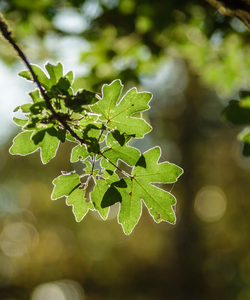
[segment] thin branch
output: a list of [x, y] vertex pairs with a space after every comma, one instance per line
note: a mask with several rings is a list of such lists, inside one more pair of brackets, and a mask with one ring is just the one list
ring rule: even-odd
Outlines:
[[218, 10], [221, 14], [229, 16], [238, 18], [246, 27], [250, 32], [250, 5], [249, 1], [233, 0], [229, 1], [221, 0], [220, 1], [216, 0], [204, 0], [208, 2]]
[[45, 91], [42, 87], [28, 60], [23, 52], [12, 37], [12, 32], [8, 29], [8, 25], [7, 24], [4, 20], [2, 15], [0, 13], [0, 30], [4, 38], [10, 43], [17, 53], [20, 58], [26, 66], [32, 75], [33, 81], [37, 85], [40, 92], [45, 101], [47, 107], [51, 112], [53, 117], [59, 121], [63, 126], [66, 130], [68, 130], [71, 135], [82, 144], [87, 143], [84, 139], [79, 137], [70, 127], [64, 119], [55, 111], [50, 101], [50, 99], [45, 92]]
[[[71, 128], [61, 115], [56, 112], [52, 105], [50, 101], [50, 99], [41, 85], [41, 84], [33, 70], [31, 66], [31, 65], [23, 52], [12, 37], [12, 33], [8, 28], [8, 26], [3, 17], [1, 13], [0, 14], [0, 30], [4, 38], [10, 43], [17, 53], [20, 58], [26, 66], [32, 75], [33, 81], [37, 86], [41, 94], [45, 101], [47, 107], [51, 112], [53, 117], [58, 120], [69, 133], [77, 140], [82, 144], [88, 144], [85, 140], [85, 139], [78, 136]], [[100, 155], [109, 161], [110, 165], [111, 164], [117, 169], [125, 175], [131, 177], [131, 175], [121, 169], [108, 159], [104, 154], [100, 152]], [[96, 158], [95, 154], [94, 159], [92, 166], [92, 176]], [[103, 133], [103, 129], [98, 139], [98, 143]]]
[[107, 160], [108, 160], [108, 162], [112, 165], [118, 170], [122, 173], [127, 177], [132, 177], [130, 178], [134, 177], [132, 176], [128, 173], [125, 171], [121, 169], [111, 161], [101, 152], [100, 151], [100, 155]]

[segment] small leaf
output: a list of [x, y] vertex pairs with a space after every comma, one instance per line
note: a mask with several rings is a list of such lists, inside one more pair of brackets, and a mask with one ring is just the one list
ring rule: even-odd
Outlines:
[[[34, 64], [30, 64], [36, 76], [42, 87], [43, 87], [48, 91], [50, 91], [52, 87], [57, 85], [61, 79], [61, 84], [64, 88], [66, 81], [67, 83], [67, 89], [68, 89], [73, 81], [73, 75], [71, 72], [67, 73], [67, 77], [63, 76], [63, 67], [61, 63], [60, 62], [55, 65], [55, 66], [49, 63], [48, 62], [45, 66], [46, 70], [48, 71], [49, 77], [47, 75], [40, 67]], [[26, 71], [21, 71], [18, 75], [30, 81], [34, 81], [31, 74], [29, 70], [24, 70]]]
[[76, 188], [71, 192], [66, 201], [67, 206], [68, 205], [72, 205], [73, 207], [73, 212], [75, 216], [77, 222], [80, 222], [84, 217], [87, 213], [89, 209], [94, 211], [94, 207], [93, 203], [89, 202], [84, 196], [85, 190]]
[[60, 141], [59, 140], [57, 136], [57, 131], [53, 128], [51, 128], [47, 130], [43, 139], [41, 143], [41, 159], [43, 163], [44, 164], [48, 163], [52, 158], [54, 158], [58, 149]]
[[118, 175], [113, 172], [108, 171], [104, 170], [102, 176], [105, 180], [96, 180], [96, 185], [94, 190], [91, 194], [91, 199], [94, 204], [95, 208], [99, 213], [102, 218], [105, 219], [107, 218], [109, 211], [109, 206], [113, 205], [115, 203], [120, 201], [121, 197], [118, 191], [116, 189], [116, 193], [112, 194], [112, 190], [109, 194], [105, 199], [105, 195], [110, 188], [110, 187], [112, 183], [117, 181], [118, 179]]
[[18, 74], [19, 76], [24, 78], [29, 81], [33, 81], [32, 75], [31, 75], [30, 71], [26, 70], [22, 71], [21, 70]]
[[85, 160], [89, 155], [89, 154], [88, 150], [87, 150], [85, 145], [78, 145], [76, 146], [72, 149], [70, 161], [73, 162], [71, 163], [79, 161], [79, 157], [82, 161]]
[[49, 63], [46, 64], [45, 67], [49, 74], [51, 83], [51, 86], [56, 85], [63, 75], [63, 67], [61, 63], [59, 61], [56, 66], [53, 65]]
[[[41, 68], [38, 66], [34, 64], [31, 64], [32, 69], [37, 77], [38, 80], [43, 87], [45, 87], [46, 90], [49, 90], [53, 84], [52, 83]], [[18, 75], [25, 78], [26, 79], [30, 81], [33, 81], [33, 79], [30, 73], [31, 72], [27, 70], [25, 71], [19, 72]]]
[[67, 78], [71, 85], [73, 84], [74, 80], [74, 75], [72, 71], [70, 71], [64, 76]]
[[18, 134], [13, 140], [13, 144], [10, 149], [9, 152], [14, 155], [19, 155], [24, 156], [28, 154], [30, 154], [36, 151], [39, 147], [39, 145], [35, 145], [33, 141], [34, 140], [31, 140], [32, 131], [26, 131]]
[[[92, 125], [96, 128], [99, 129], [104, 129], [103, 126], [103, 121], [102, 123], [99, 119], [99, 116], [95, 114], [89, 113], [88, 115], [88, 113], [82, 117], [79, 123], [81, 129], [84, 130], [87, 128], [87, 130], [89, 126]], [[93, 128], [94, 127], [90, 127], [89, 129]]]
[[21, 119], [14, 117], [13, 120], [17, 125], [22, 127], [23, 126], [28, 122], [28, 119]]
[[[114, 139], [112, 134], [110, 133], [109, 133], [107, 138], [107, 142], [108, 146], [111, 145], [113, 146], [109, 147], [105, 147], [102, 151], [103, 154], [105, 158], [106, 158], [111, 162], [116, 165], [117, 165], [118, 158], [119, 159], [123, 161], [129, 165], [132, 166], [137, 162], [140, 157], [140, 151], [136, 148], [129, 146], [126, 145], [122, 146]], [[126, 141], [124, 137], [125, 143]], [[128, 139], [130, 139], [129, 136]]]
[[102, 200], [104, 196], [104, 195], [109, 188], [109, 186], [106, 181], [107, 180], [98, 180], [94, 190], [91, 194], [91, 199], [93, 203], [95, 208], [99, 213], [102, 218], [105, 219], [107, 218], [109, 211], [109, 207], [107, 207], [103, 208], [101, 205]]
[[[24, 104], [18, 107], [18, 109], [21, 109], [23, 113], [29, 113], [30, 111], [30, 109], [32, 105], [31, 103], [26, 103], [28, 104]], [[17, 108], [13, 111], [15, 112]]]
[[40, 96], [40, 93], [38, 89], [35, 90], [27, 94], [30, 96], [31, 100], [32, 98], [33, 103], [37, 103], [45, 100]]
[[54, 188], [51, 196], [52, 200], [55, 200], [62, 197], [62, 196], [66, 196], [70, 195], [71, 192], [81, 184], [79, 177], [79, 175], [75, 173], [69, 173], [71, 174], [67, 174], [61, 175], [55, 179], [53, 180]]
[[43, 99], [43, 101], [40, 101], [35, 103], [29, 107], [30, 112], [32, 112], [34, 114], [40, 114], [45, 108], [46, 110], [46, 103]]

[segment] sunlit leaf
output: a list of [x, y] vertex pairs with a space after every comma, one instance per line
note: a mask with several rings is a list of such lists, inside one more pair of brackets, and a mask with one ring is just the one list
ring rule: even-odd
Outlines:
[[142, 112], [150, 109], [148, 104], [152, 98], [152, 94], [147, 92], [137, 92], [136, 88], [133, 88], [127, 92], [125, 96], [121, 100], [120, 98], [123, 87], [120, 80], [115, 80], [109, 85], [104, 85], [102, 92], [102, 99], [90, 107], [94, 113], [100, 114], [100, 120], [106, 121], [106, 126], [110, 129], [114, 129], [126, 134], [141, 138], [152, 129], [150, 125], [142, 118], [134, 117], [132, 115], [137, 112]]
[[160, 156], [160, 148], [156, 147], [149, 150], [142, 155], [133, 170], [131, 177], [127, 177], [118, 182], [113, 184], [120, 193], [122, 198], [119, 215], [119, 222], [122, 226], [125, 233], [129, 235], [137, 223], [141, 215], [142, 207], [141, 199], [143, 199], [151, 215], [156, 222], [166, 221], [173, 224], [175, 223], [176, 219], [173, 206], [176, 202], [175, 197], [170, 193], [158, 187], [152, 185], [152, 183], [174, 183], [183, 172], [181, 168], [168, 162], [158, 163]]

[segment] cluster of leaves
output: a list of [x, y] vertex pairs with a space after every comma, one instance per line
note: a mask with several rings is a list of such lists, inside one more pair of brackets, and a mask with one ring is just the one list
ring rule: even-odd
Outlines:
[[[78, 90], [75, 94], [72, 88], [73, 78], [73, 72], [63, 75], [63, 67], [60, 62], [55, 66], [48, 63], [45, 65], [48, 75], [36, 65], [31, 65], [44, 93], [46, 99], [40, 94], [41, 90], [37, 89], [29, 93], [32, 103], [24, 104], [16, 108], [15, 111], [20, 110], [24, 113], [25, 119], [14, 118], [15, 123], [22, 127], [22, 132], [16, 136], [10, 149], [10, 154], [27, 155], [40, 149], [41, 159], [44, 164], [50, 161], [56, 155], [60, 142], [70, 141], [76, 144], [72, 149], [70, 159], [72, 163], [80, 160], [83, 164], [83, 173], [79, 175], [75, 172], [63, 173], [53, 181], [54, 187], [52, 194], [52, 200], [66, 196], [66, 205], [73, 205], [73, 212], [77, 221], [81, 220], [89, 210], [97, 210], [102, 218], [106, 219], [111, 205], [120, 202], [118, 221], [122, 226], [125, 233], [129, 235], [140, 218], [143, 200], [153, 218], [156, 222], [165, 221], [175, 224], [175, 215], [172, 207], [176, 202], [175, 196], [151, 183], [174, 183], [183, 172], [181, 168], [168, 162], [158, 163], [161, 153], [159, 146], [152, 148], [142, 154], [138, 149], [128, 145], [131, 139], [141, 138], [153, 129], [142, 117], [142, 112], [148, 110], [152, 94], [147, 92], [137, 92], [136, 88], [132, 88], [121, 98], [123, 86], [120, 80], [115, 80], [111, 84], [103, 86], [101, 95], [84, 90]], [[30, 81], [34, 81], [30, 71], [22, 71], [19, 75]], [[121, 166], [131, 166], [131, 171], [126, 171]], [[48, 107], [48, 101], [52, 107]]]
[[243, 143], [242, 154], [245, 156], [250, 156], [250, 91], [241, 91], [240, 94], [240, 101], [238, 100], [232, 100], [230, 101], [228, 106], [222, 111], [222, 118], [225, 122], [226, 121], [235, 126], [241, 127], [245, 127], [240, 133], [238, 136], [239, 141]]

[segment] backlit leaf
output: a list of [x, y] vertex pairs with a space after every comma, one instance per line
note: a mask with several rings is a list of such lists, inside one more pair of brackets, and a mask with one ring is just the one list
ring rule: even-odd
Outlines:
[[84, 196], [85, 190], [77, 188], [73, 190], [67, 198], [66, 203], [68, 205], [72, 205], [73, 207], [73, 212], [75, 216], [77, 222], [80, 222], [84, 217], [87, 213], [89, 209], [92, 210], [94, 210], [94, 206], [92, 202], [88, 201]]
[[80, 182], [79, 175], [75, 173], [69, 173], [71, 174], [66, 174], [60, 175], [60, 176], [53, 180], [54, 188], [51, 196], [52, 200], [55, 200], [63, 196], [67, 196], [71, 194], [70, 193], [81, 184]]
[[138, 161], [132, 172], [132, 177], [128, 177], [124, 178], [119, 182], [112, 184], [120, 193], [122, 198], [119, 215], [119, 222], [122, 226], [125, 233], [129, 235], [137, 223], [141, 215], [142, 207], [141, 199], [143, 199], [151, 215], [156, 222], [166, 221], [170, 223], [174, 224], [176, 220], [173, 208], [172, 206], [177, 202], [174, 196], [168, 192], [158, 187], [152, 185], [152, 183], [174, 183], [182, 173], [182, 169], [175, 165], [168, 162], [158, 163], [160, 156], [160, 147], [156, 147], [149, 150], [142, 155]]
[[99, 119], [106, 122], [106, 126], [110, 129], [116, 129], [121, 133], [125, 133], [129, 135], [133, 135], [138, 138], [141, 138], [152, 129], [150, 125], [142, 118], [134, 117], [132, 115], [137, 112], [142, 112], [147, 110], [150, 108], [148, 104], [152, 98], [152, 94], [147, 92], [137, 92], [136, 88], [133, 88], [127, 92], [125, 96], [121, 100], [120, 98], [123, 87], [120, 80], [115, 80], [109, 85], [104, 85], [102, 92], [102, 98], [98, 102], [91, 106], [90, 106], [92, 111], [100, 115]]

